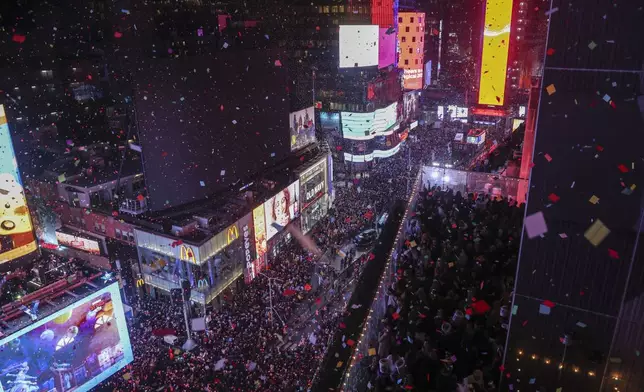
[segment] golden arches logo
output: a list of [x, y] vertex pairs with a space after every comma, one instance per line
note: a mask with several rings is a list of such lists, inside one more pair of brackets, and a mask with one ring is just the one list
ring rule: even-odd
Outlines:
[[180, 252], [180, 259], [182, 260], [189, 261], [196, 264], [196, 260], [194, 252], [192, 249], [184, 245], [181, 245]]
[[238, 229], [236, 225], [231, 225], [227, 230], [227, 245], [229, 245], [234, 241], [239, 238], [239, 234]]
[[143, 279], [138, 279], [136, 282], [136, 286], [137, 288], [141, 287], [145, 285], [145, 283]]

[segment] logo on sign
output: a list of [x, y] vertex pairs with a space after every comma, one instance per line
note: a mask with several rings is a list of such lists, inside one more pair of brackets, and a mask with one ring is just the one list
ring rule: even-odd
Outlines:
[[323, 183], [318, 183], [314, 188], [307, 191], [305, 196], [307, 201], [311, 200], [314, 196], [318, 194], [323, 189], [324, 185]]
[[180, 252], [180, 259], [182, 260], [189, 261], [193, 263], [196, 263], [196, 261], [194, 253], [192, 249], [184, 245], [181, 245]]
[[239, 238], [239, 236], [238, 229], [236, 225], [233, 225], [228, 228], [227, 233], [227, 244], [229, 245], [234, 241]]

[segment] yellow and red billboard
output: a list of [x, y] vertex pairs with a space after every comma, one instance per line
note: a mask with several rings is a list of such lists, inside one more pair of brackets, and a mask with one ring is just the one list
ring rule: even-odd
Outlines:
[[487, 0], [485, 14], [483, 48], [482, 50], [479, 89], [479, 96], [478, 103], [481, 105], [487, 105], [502, 106], [504, 103], [509, 46], [512, 18], [513, 0]]
[[37, 250], [37, 246], [32, 226], [31, 219], [19, 173], [10, 133], [3, 105], [0, 105], [0, 264], [26, 255]]

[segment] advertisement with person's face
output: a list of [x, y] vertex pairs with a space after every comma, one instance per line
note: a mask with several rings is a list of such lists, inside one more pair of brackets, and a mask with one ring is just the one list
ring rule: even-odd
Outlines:
[[301, 200], [300, 198], [301, 210], [303, 211], [316, 200], [324, 194], [325, 194], [327, 190], [326, 157], [305, 171], [300, 176], [300, 190]]
[[28, 207], [19, 173], [10, 133], [5, 114], [4, 107], [0, 104], [0, 264], [26, 255], [37, 249]]
[[267, 240], [269, 240], [293, 220], [299, 212], [299, 180], [287, 187], [265, 203], [265, 213]]
[[267, 238], [266, 234], [265, 213], [265, 204], [262, 204], [253, 210], [253, 222], [254, 230], [255, 250], [256, 258], [259, 259], [263, 258], [267, 251]]
[[316, 141], [315, 132], [315, 121], [314, 106], [296, 112], [290, 113], [289, 117], [290, 137], [290, 141], [291, 151], [295, 151], [315, 142]]

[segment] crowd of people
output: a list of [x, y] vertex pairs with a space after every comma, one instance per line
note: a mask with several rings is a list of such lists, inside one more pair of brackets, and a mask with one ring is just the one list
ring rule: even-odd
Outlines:
[[512, 290], [523, 218], [523, 206], [502, 197], [493, 198], [487, 195], [465, 194], [434, 186], [422, 190], [412, 218], [406, 226], [404, 244], [396, 253], [396, 277], [384, 296], [387, 309], [377, 328], [378, 334], [369, 345], [377, 350], [377, 354], [363, 358], [362, 367], [368, 374], [368, 385], [377, 391], [410, 389], [422, 391], [494, 391], [500, 379], [500, 368], [509, 314], [508, 307], [510, 294]]
[[[219, 307], [208, 312], [206, 331], [192, 332], [198, 348], [190, 352], [180, 350], [180, 338], [174, 346], [164, 340], [165, 336], [185, 336], [185, 328], [181, 304], [173, 304], [167, 299], [152, 299], [139, 292], [132, 307], [138, 311], [129, 327], [135, 355], [134, 362], [102, 384], [100, 391], [306, 391], [324, 355], [328, 341], [347, 310], [337, 304], [335, 272], [327, 273], [318, 285], [312, 285], [318, 256], [291, 240], [270, 263], [266, 272], [224, 299]], [[471, 195], [463, 196], [438, 189], [424, 191], [424, 198], [419, 205], [417, 227], [409, 237], [420, 244], [418, 248], [402, 251], [399, 260], [400, 278], [391, 293], [391, 307], [401, 318], [384, 320], [377, 358], [385, 360], [406, 359], [406, 385], [412, 383], [422, 390], [445, 390], [477, 369], [483, 372], [485, 381], [493, 379], [494, 349], [504, 335], [498, 328], [498, 318], [490, 317], [496, 309], [482, 315], [475, 313], [459, 318], [456, 311], [467, 312], [474, 296], [498, 308], [511, 286], [499, 277], [511, 269], [520, 226], [518, 208], [509, 206], [507, 202], [472, 200]], [[310, 233], [323, 255], [333, 254], [364, 229], [374, 227], [378, 218], [397, 199], [404, 199], [412, 189], [419, 164], [428, 161], [423, 132], [418, 132], [415, 143], [408, 143], [398, 155], [377, 164], [358, 174], [360, 168], [351, 168], [345, 180], [335, 182], [336, 199], [328, 214]], [[392, 373], [383, 372], [376, 366], [371, 383], [386, 388], [397, 383]], [[437, 334], [433, 327], [445, 325], [453, 313], [450, 332]], [[462, 342], [478, 347], [478, 351], [464, 351]], [[426, 318], [419, 319], [417, 310], [422, 306]], [[450, 360], [454, 355], [463, 361]], [[424, 341], [416, 339], [422, 333]]]

